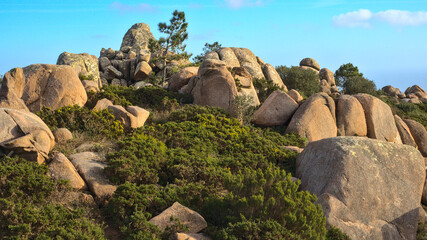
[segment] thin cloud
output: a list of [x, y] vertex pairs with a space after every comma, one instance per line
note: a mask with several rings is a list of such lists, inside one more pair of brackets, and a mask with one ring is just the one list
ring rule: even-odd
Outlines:
[[264, 5], [264, 1], [262, 0], [225, 0], [225, 2], [226, 6], [232, 9], [238, 9], [244, 7], [262, 6]]
[[121, 14], [129, 13], [133, 12], [140, 13], [142, 12], [147, 13], [151, 13], [153, 14], [158, 12], [158, 8], [149, 4], [145, 4], [145, 3], [134, 5], [130, 5], [119, 2], [113, 2], [113, 3], [109, 5], [109, 9], [112, 10], [119, 12]]
[[399, 10], [390, 10], [382, 11], [374, 13], [369, 10], [365, 9], [359, 9], [361, 10], [346, 13], [338, 15], [333, 17], [332, 22], [334, 26], [341, 27], [371, 27], [376, 22], [383, 22], [390, 25], [395, 26], [418, 26], [427, 24], [427, 11], [422, 11], [414, 12]]

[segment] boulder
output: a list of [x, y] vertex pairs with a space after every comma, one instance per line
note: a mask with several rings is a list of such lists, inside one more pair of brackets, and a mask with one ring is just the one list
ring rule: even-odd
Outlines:
[[190, 79], [187, 85], [183, 86], [178, 92], [182, 94], [191, 94], [192, 91], [195, 85], [197, 80], [197, 76], [195, 76], [191, 78]]
[[87, 53], [73, 54], [75, 53], [62, 52], [59, 57], [58, 56], [57, 65], [68, 65], [72, 67], [77, 73], [77, 74], [81, 80], [89, 80], [93, 81], [98, 84], [100, 80], [99, 68], [98, 63], [98, 59], [95, 55], [90, 55]]
[[309, 70], [315, 72], [317, 74], [319, 74], [319, 71], [318, 70], [311, 67], [305, 66], [300, 66], [299, 68], [303, 69], [304, 70]]
[[87, 93], [91, 91], [94, 92], [98, 92], [100, 91], [98, 83], [99, 85], [100, 81], [99, 83], [92, 81], [88, 80], [84, 80], [83, 79], [82, 84], [84, 88]]
[[305, 148], [300, 148], [296, 146], [281, 146], [286, 150], [292, 151], [294, 152], [301, 153], [304, 149]]
[[282, 80], [280, 76], [272, 65], [268, 64], [264, 64], [263, 68], [262, 69], [266, 79], [272, 82], [280, 87], [283, 87], [283, 91], [288, 91], [287, 87], [285, 85]]
[[415, 148], [407, 145], [389, 143], [373, 139], [354, 137], [336, 137], [309, 143], [302, 153], [298, 156], [296, 166], [296, 176], [301, 179], [300, 189], [308, 191], [316, 195], [326, 217], [327, 225], [336, 226], [351, 237], [351, 239], [403, 239], [415, 239], [417, 228], [418, 215], [423, 186], [426, 176], [423, 157]]
[[117, 186], [112, 185], [107, 178], [104, 173], [104, 169], [106, 166], [106, 164], [99, 162], [100, 158], [97, 154], [89, 152], [84, 152], [71, 155], [69, 158], [72, 163], [78, 171], [87, 184], [90, 190], [101, 202], [106, 200], [110, 198], [113, 194], [117, 188]]
[[125, 108], [119, 105], [111, 105], [107, 108], [112, 111], [112, 113], [115, 117], [115, 119], [121, 122], [125, 128], [137, 128], [142, 127], [149, 116], [149, 112], [144, 109], [141, 108], [136, 106], [129, 106]]
[[412, 98], [408, 95], [413, 94], [417, 97], [421, 99], [423, 98], [427, 98], [427, 94], [422, 88], [417, 85], [413, 85], [415, 86], [410, 87], [405, 90], [405, 94], [410, 98]]
[[132, 26], [126, 33], [123, 38], [123, 39], [120, 50], [127, 51], [131, 50], [137, 52], [141, 50], [148, 50], [148, 44], [150, 39], [155, 39], [148, 25], [144, 23], [137, 23]]
[[300, 106], [293, 116], [286, 130], [286, 133], [294, 132], [302, 137], [306, 137], [309, 142], [319, 140], [325, 138], [333, 137], [337, 136], [337, 131], [335, 115], [335, 104], [333, 99], [324, 93], [317, 93], [312, 96], [305, 102]]
[[205, 53], [204, 60], [211, 59], [216, 60], [220, 60], [219, 55], [217, 52], [211, 51], [213, 52], [210, 52], [206, 54]]
[[265, 77], [260, 66], [257, 61], [256, 57], [253, 53], [253, 52], [248, 49], [244, 48], [233, 48], [235, 47], [231, 48], [239, 61], [241, 67], [244, 67], [251, 75], [254, 79], [256, 78], [261, 79]]
[[394, 86], [389, 85], [382, 87], [382, 91], [383, 91], [389, 95], [392, 96], [397, 96], [402, 93], [401, 92], [400, 89], [396, 88], [392, 87]]
[[152, 69], [148, 63], [144, 61], [140, 62], [139, 62], [136, 68], [134, 73], [133, 78], [136, 81], [141, 81], [146, 79], [152, 71]]
[[111, 66], [108, 66], [106, 72], [111, 76], [115, 78], [121, 78], [123, 77], [123, 73], [116, 69], [116, 66], [115, 68], [112, 64]]
[[256, 58], [258, 63], [261, 67], [262, 69], [266, 63], [265, 64], [265, 60], [264, 62], [260, 57], [257, 56]]
[[105, 109], [109, 107], [109, 106], [113, 106], [114, 104], [109, 100], [105, 98], [104, 98], [100, 100], [99, 99], [95, 106], [93, 110], [95, 110], [100, 111]]
[[320, 79], [321, 92], [328, 93], [326, 94], [331, 95], [332, 91], [331, 93], [331, 87], [328, 83], [327, 80], [323, 79], [321, 81]]
[[169, 85], [168, 86], [169, 90], [174, 91], [176, 91], [180, 90], [183, 86], [187, 85], [189, 81], [192, 77], [197, 76], [198, 71], [199, 67], [187, 67], [182, 69], [171, 77], [169, 81]]
[[236, 56], [234, 52], [231, 48], [221, 48], [218, 52], [219, 59], [223, 61], [226, 65], [228, 67], [232, 68], [236, 67], [240, 67], [240, 65], [239, 61]]
[[417, 145], [414, 139], [408, 126], [398, 115], [394, 115], [396, 126], [400, 135], [400, 137], [402, 141], [403, 144], [409, 145], [414, 147], [417, 148]]
[[280, 90], [276, 90], [276, 91], [270, 94], [269, 96], [257, 111], [256, 111], [252, 117], [252, 122], [258, 125], [263, 126], [279, 126], [284, 124], [289, 121], [289, 120], [298, 108], [298, 103], [295, 102], [289, 95], [284, 92]]
[[120, 51], [116, 51], [116, 54], [115, 59], [118, 60], [123, 60], [124, 58], [124, 53]]
[[144, 81], [138, 81], [140, 82], [136, 82], [133, 86], [135, 90], [141, 88], [149, 86], [153, 86], [152, 84]]
[[174, 237], [175, 237], [174, 240], [210, 240], [213, 239], [204, 234], [200, 233], [176, 233]]
[[41, 165], [47, 158], [50, 151], [54, 146], [55, 142], [53, 134], [45, 123], [36, 115], [30, 112], [13, 109], [0, 108], [0, 154], [18, 155], [31, 161], [36, 161]]
[[358, 100], [354, 97], [349, 95], [343, 95], [339, 97], [337, 107], [337, 136], [367, 136], [367, 127], [366, 123], [365, 114], [362, 106]]
[[8, 72], [4, 75], [0, 89], [0, 108], [10, 108], [22, 110], [29, 111], [24, 101], [19, 97], [23, 94], [23, 90], [25, 86], [25, 77], [22, 68], [14, 68]]
[[297, 90], [293, 89], [290, 90], [286, 93], [298, 103], [300, 103], [303, 99], [303, 98]]
[[158, 215], [149, 220], [149, 222], [155, 225], [163, 232], [167, 227], [175, 223], [171, 221], [171, 217], [178, 218], [182, 224], [188, 227], [188, 232], [192, 233], [196, 233], [202, 230], [208, 226], [204, 218], [198, 213], [184, 206], [177, 202], [175, 202], [172, 206], [168, 208]]
[[305, 58], [300, 61], [300, 65], [301, 67], [306, 66], [304, 67], [309, 67], [318, 71], [320, 71], [320, 66], [317, 61], [311, 58]]
[[194, 98], [194, 104], [211, 106], [218, 107], [222, 108], [229, 112], [233, 112], [233, 100], [238, 94], [237, 88], [234, 80], [231, 74], [227, 69], [224, 63], [219, 60], [208, 59], [204, 60], [199, 69], [198, 74], [198, 79], [192, 91], [192, 94]]
[[335, 84], [334, 73], [327, 68], [321, 68], [319, 72], [319, 78], [322, 79], [320, 80], [325, 79], [329, 85], [330, 86], [335, 86]]
[[[117, 68], [122, 74], [122, 78], [126, 80], [131, 80], [131, 63], [135, 62], [133, 60], [125, 59], [127, 60], [122, 60], [118, 62], [118, 64]], [[132, 71], [132, 75], [134, 74]]]
[[49, 172], [52, 177], [57, 180], [69, 180], [70, 184], [73, 189], [82, 190], [86, 190], [87, 186], [83, 179], [82, 179], [73, 165], [64, 154], [60, 153], [55, 153], [52, 160], [49, 164]]
[[404, 121], [407, 125], [418, 147], [418, 149], [424, 157], [427, 157], [427, 133], [426, 129], [423, 125], [419, 123], [414, 120], [409, 119], [405, 119]]
[[55, 140], [55, 141], [59, 143], [66, 142], [72, 139], [73, 137], [72, 133], [66, 128], [57, 128], [53, 133]]
[[[54, 110], [61, 107], [69, 105], [76, 105], [83, 106], [87, 100], [87, 96], [84, 88], [76, 73], [72, 67], [65, 65], [35, 64], [22, 68], [23, 74], [10, 74], [15, 76], [13, 79], [8, 77], [2, 84], [0, 94], [0, 99], [9, 99], [10, 96], [12, 100], [22, 99], [25, 104], [31, 112], [37, 112], [41, 110], [43, 106], [48, 107]], [[18, 68], [11, 71], [22, 72]]]
[[389, 142], [400, 142], [400, 137], [395, 122], [394, 117], [390, 108], [386, 103], [375, 97], [367, 94], [357, 94], [353, 96], [356, 97], [363, 107], [367, 124], [367, 128], [368, 132], [367, 137], [371, 138], [388, 141]]

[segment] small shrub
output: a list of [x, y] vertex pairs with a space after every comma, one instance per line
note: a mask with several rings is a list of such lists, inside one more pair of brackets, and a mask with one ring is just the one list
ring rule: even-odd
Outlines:
[[276, 84], [271, 81], [269, 81], [264, 78], [260, 79], [255, 79], [253, 80], [253, 84], [255, 88], [257, 91], [258, 97], [261, 104], [266, 100], [271, 93], [277, 90], [284, 90], [283, 87], [280, 87]]
[[52, 129], [61, 128], [66, 128], [71, 131], [85, 132], [94, 135], [102, 135], [111, 138], [116, 138], [124, 134], [123, 125], [118, 121], [115, 118], [108, 109], [106, 109], [99, 111], [93, 111], [85, 107], [80, 107], [75, 105], [73, 106], [68, 106], [62, 107], [53, 111], [49, 108], [43, 107], [41, 111], [36, 114]]
[[351, 240], [351, 239], [348, 235], [343, 232], [338, 228], [331, 226], [331, 228], [327, 231], [326, 240]]
[[294, 67], [289, 68], [285, 66], [277, 66], [276, 69], [288, 89], [294, 89], [299, 91], [302, 96], [308, 97], [320, 91], [320, 80], [318, 75], [315, 71], [307, 70], [297, 67], [293, 66]]
[[376, 96], [376, 90], [377, 92], [376, 86], [374, 82], [362, 76], [350, 76], [343, 84], [343, 92], [346, 94], [350, 94], [365, 93]]
[[88, 75], [81, 73], [79, 73], [79, 79], [82, 80], [94, 80], [94, 76], [90, 74]]

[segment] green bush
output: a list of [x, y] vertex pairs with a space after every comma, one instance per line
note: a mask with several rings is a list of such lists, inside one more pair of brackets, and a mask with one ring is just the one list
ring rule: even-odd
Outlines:
[[0, 160], [0, 207], [1, 211], [0, 218], [0, 239], [105, 239], [102, 225], [89, 219], [82, 208], [70, 209], [61, 205], [52, 204], [50, 200], [56, 195], [58, 191], [68, 191], [66, 185], [62, 182], [54, 182], [47, 174], [48, 169], [46, 165], [42, 165], [22, 159], [5, 157]]
[[420, 123], [427, 129], [427, 103], [422, 103], [418, 104], [401, 102], [400, 103], [396, 103], [390, 99], [392, 98], [388, 96], [384, 96], [386, 97], [381, 97], [381, 101], [382, 100], [388, 104], [391, 108], [394, 114], [400, 115], [399, 116], [404, 119], [408, 119], [406, 118], [412, 119]]
[[298, 91], [302, 96], [309, 97], [314, 94], [320, 91], [320, 80], [318, 74], [314, 71], [302, 69], [303, 68], [292, 66], [294, 67], [289, 68], [285, 66], [279, 66], [275, 68], [288, 89], [294, 89]]
[[96, 104], [98, 100], [106, 98], [112, 101], [115, 105], [128, 106], [133, 105], [157, 111], [170, 111], [176, 108], [180, 104], [191, 103], [193, 100], [191, 95], [184, 95], [166, 90], [160, 87], [153, 86], [149, 86], [141, 88], [135, 90], [133, 87], [111, 86], [105, 86], [102, 91], [95, 93], [90, 93], [88, 103], [86, 104], [89, 108], [93, 108]]
[[351, 240], [351, 239], [348, 235], [343, 232], [338, 228], [331, 226], [331, 227], [328, 231], [326, 236], [326, 240]]
[[346, 94], [350, 94], [365, 93], [376, 96], [376, 90], [377, 92], [376, 86], [374, 82], [362, 76], [350, 76], [343, 84], [343, 92]]
[[123, 125], [118, 121], [117, 121], [110, 111], [106, 109], [99, 111], [93, 111], [85, 107], [80, 107], [75, 105], [73, 106], [65, 106], [53, 111], [49, 108], [43, 107], [41, 111], [36, 114], [52, 129], [61, 128], [66, 128], [71, 131], [85, 132], [94, 135], [102, 135], [107, 136], [110, 138], [116, 138], [124, 134]]
[[253, 80], [253, 84], [255, 88], [257, 91], [258, 97], [261, 104], [266, 100], [271, 93], [277, 90], [284, 90], [283, 87], [280, 87], [276, 84], [271, 81], [269, 81], [264, 78], [260, 79], [255, 79]]
[[139, 129], [119, 143], [118, 151], [108, 156], [108, 166], [105, 171], [112, 181], [120, 185], [107, 207], [106, 214], [118, 226], [125, 237], [129, 239], [147, 238], [154, 239], [164, 239], [157, 228], [150, 224], [148, 220], [170, 206], [176, 201], [200, 213], [210, 225], [206, 231], [217, 239], [227, 239], [232, 236], [244, 240], [244, 235], [239, 235], [238, 228], [247, 221], [257, 223], [261, 229], [258, 234], [263, 237], [268, 235], [272, 227], [278, 228], [275, 236], [297, 236], [303, 239], [324, 239], [326, 235], [325, 222], [322, 211], [319, 206], [315, 206], [316, 197], [306, 192], [297, 191], [298, 185], [290, 180], [290, 176], [285, 171], [293, 172], [297, 154], [283, 149], [282, 145], [300, 145], [303, 141], [295, 136], [288, 138], [279, 134], [251, 127], [242, 126], [236, 119], [228, 118], [224, 111], [216, 108], [208, 108], [197, 106], [186, 106], [184, 109], [170, 114], [168, 122]]

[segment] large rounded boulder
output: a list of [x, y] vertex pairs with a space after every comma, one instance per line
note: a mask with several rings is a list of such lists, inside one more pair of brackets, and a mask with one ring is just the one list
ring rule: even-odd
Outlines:
[[148, 50], [148, 44], [150, 39], [154, 39], [154, 37], [148, 25], [144, 23], [136, 23], [128, 30], [123, 38], [123, 40], [121, 46], [121, 51], [127, 51], [130, 49], [135, 52], [138, 53], [141, 51]]
[[410, 119], [405, 119], [404, 121], [407, 125], [417, 145], [419, 150], [422, 154], [423, 156], [427, 158], [427, 132], [425, 128], [422, 124]]
[[[23, 74], [17, 75], [13, 79], [3, 82], [1, 88], [6, 90], [0, 92], [0, 98], [2, 101], [13, 98], [17, 98], [22, 99], [25, 104], [31, 112], [39, 112], [44, 106], [52, 109], [52, 110], [69, 105], [76, 105], [83, 106], [87, 100], [87, 95], [84, 87], [75, 71], [71, 66], [63, 65], [35, 64], [22, 68]], [[12, 71], [22, 71], [17, 68]]]
[[32, 161], [36, 161], [40, 164], [43, 163], [54, 146], [55, 142], [54, 136], [46, 124], [36, 115], [30, 112], [14, 109], [0, 108], [0, 154], [17, 155]]
[[337, 122], [338, 136], [367, 136], [367, 128], [365, 116], [363, 108], [359, 101], [355, 97], [348, 95], [343, 95], [339, 97], [337, 107]]
[[389, 143], [373, 139], [357, 137], [336, 137], [309, 143], [304, 150], [297, 158], [296, 175], [301, 181], [300, 188], [318, 196], [318, 202], [322, 207], [328, 224], [339, 228], [353, 239], [374, 239], [378, 240], [401, 239], [415, 239], [417, 230], [418, 216], [423, 187], [426, 174], [425, 171], [424, 160], [419, 151], [408, 145]]
[[58, 58], [57, 65], [68, 65], [72, 67], [76, 71], [78, 75], [81, 80], [88, 80], [96, 82], [99, 86], [100, 77], [98, 63], [98, 59], [96, 56], [85, 53], [76, 54], [67, 52], [63, 52]]
[[337, 131], [335, 113], [335, 104], [333, 99], [324, 93], [317, 93], [312, 96], [305, 102], [300, 106], [293, 116], [286, 130], [286, 133], [294, 132], [302, 137], [306, 137], [309, 142], [319, 140], [325, 138], [333, 137], [337, 136]]

